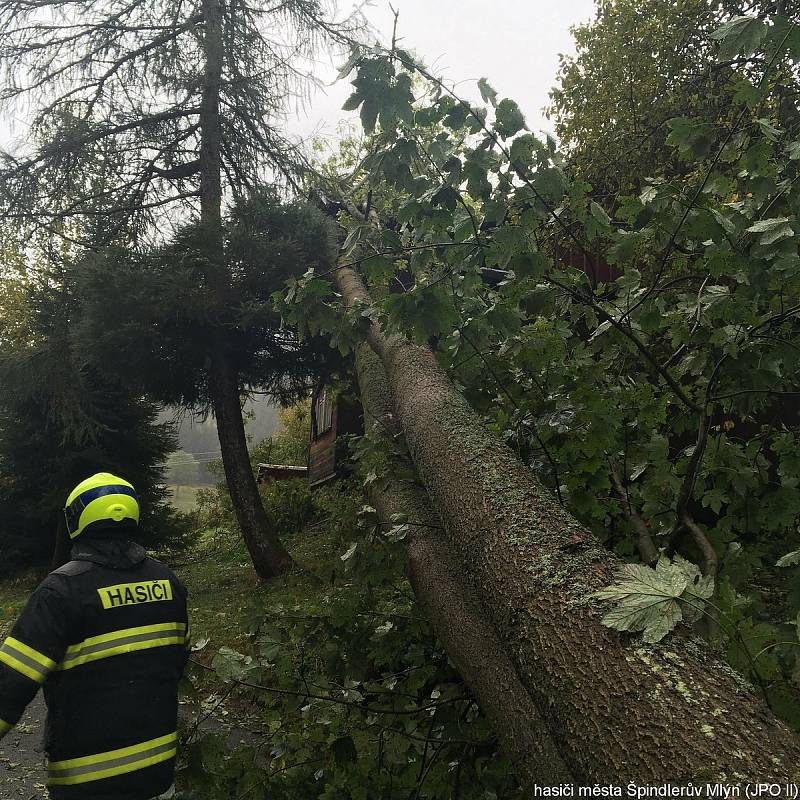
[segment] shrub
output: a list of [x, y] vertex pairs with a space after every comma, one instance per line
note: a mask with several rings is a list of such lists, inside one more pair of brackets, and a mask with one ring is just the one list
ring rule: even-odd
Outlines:
[[281, 537], [289, 536], [299, 531], [312, 517], [314, 513], [314, 505], [310, 489], [304, 479], [292, 479], [279, 481], [262, 487], [260, 491], [265, 510], [274, 531]]

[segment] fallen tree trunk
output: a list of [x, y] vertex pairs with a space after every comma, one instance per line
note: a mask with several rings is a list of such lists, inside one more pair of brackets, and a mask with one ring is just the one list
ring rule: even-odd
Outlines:
[[[611, 583], [620, 562], [551, 497], [529, 469], [516, 460], [510, 450], [487, 431], [439, 367], [432, 353], [400, 336], [387, 336], [374, 321], [366, 338], [385, 366], [396, 412], [418, 472], [435, 509], [445, 521], [449, 543], [464, 566], [464, 577], [480, 596], [525, 688], [533, 697], [559, 751], [579, 783], [719, 783], [792, 782], [800, 781], [800, 738], [774, 717], [745, 681], [713, 654], [703, 642], [676, 634], [657, 646], [626, 640], [600, 623], [600, 611], [587, 596]], [[351, 268], [339, 268], [334, 276], [347, 305], [371, 302], [362, 282]]]
[[[531, 697], [521, 683], [514, 666], [499, 639], [472, 587], [461, 579], [461, 568], [443, 537], [442, 522], [431, 507], [424, 489], [415, 483], [390, 478], [386, 484], [372, 483], [370, 498], [382, 523], [390, 526], [393, 515], [402, 514], [413, 522], [407, 540], [410, 580], [416, 596], [440, 642], [488, 719], [503, 749], [511, 759], [522, 787], [530, 794], [535, 785], [549, 786], [573, 782], [571, 774], [559, 755]], [[367, 345], [362, 344], [355, 355], [366, 429], [374, 436], [392, 438], [398, 434], [399, 427], [392, 413], [387, 377], [381, 362]], [[392, 474], [392, 463], [387, 463], [387, 473]]]

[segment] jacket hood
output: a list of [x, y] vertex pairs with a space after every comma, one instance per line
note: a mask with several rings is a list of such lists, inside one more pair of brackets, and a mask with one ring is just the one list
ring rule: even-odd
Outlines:
[[115, 569], [128, 569], [141, 563], [146, 557], [146, 551], [140, 544], [124, 539], [96, 539], [88, 538], [74, 544], [71, 551], [71, 556], [73, 560], [89, 561], [98, 565]]

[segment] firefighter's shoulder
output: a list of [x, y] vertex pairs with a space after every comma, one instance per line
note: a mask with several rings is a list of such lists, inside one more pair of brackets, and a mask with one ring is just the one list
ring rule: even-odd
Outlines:
[[91, 561], [76, 560], [72, 560], [63, 565], [50, 573], [51, 576], [56, 575], [71, 577], [83, 574], [91, 570], [94, 565]]

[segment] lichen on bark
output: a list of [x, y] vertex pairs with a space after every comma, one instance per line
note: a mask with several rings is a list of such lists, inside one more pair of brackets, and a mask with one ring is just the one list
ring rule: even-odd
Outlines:
[[[499, 440], [490, 435], [438, 366], [432, 353], [397, 335], [388, 335], [373, 321], [366, 338], [385, 366], [395, 414], [429, 498], [445, 525], [448, 543], [465, 568], [464, 578], [477, 593], [527, 692], [533, 697], [561, 755], [579, 783], [664, 782], [711, 781], [738, 774], [745, 781], [796, 781], [800, 772], [800, 739], [771, 713], [760, 698], [707, 647], [694, 641], [688, 648], [677, 635], [649, 649], [643, 659], [639, 644], [602, 626], [600, 611], [585, 596], [609, 584], [620, 562], [551, 497], [548, 492]], [[335, 275], [346, 304], [371, 301], [355, 271], [341, 267]], [[704, 734], [704, 725], [713, 731], [714, 737]]]

